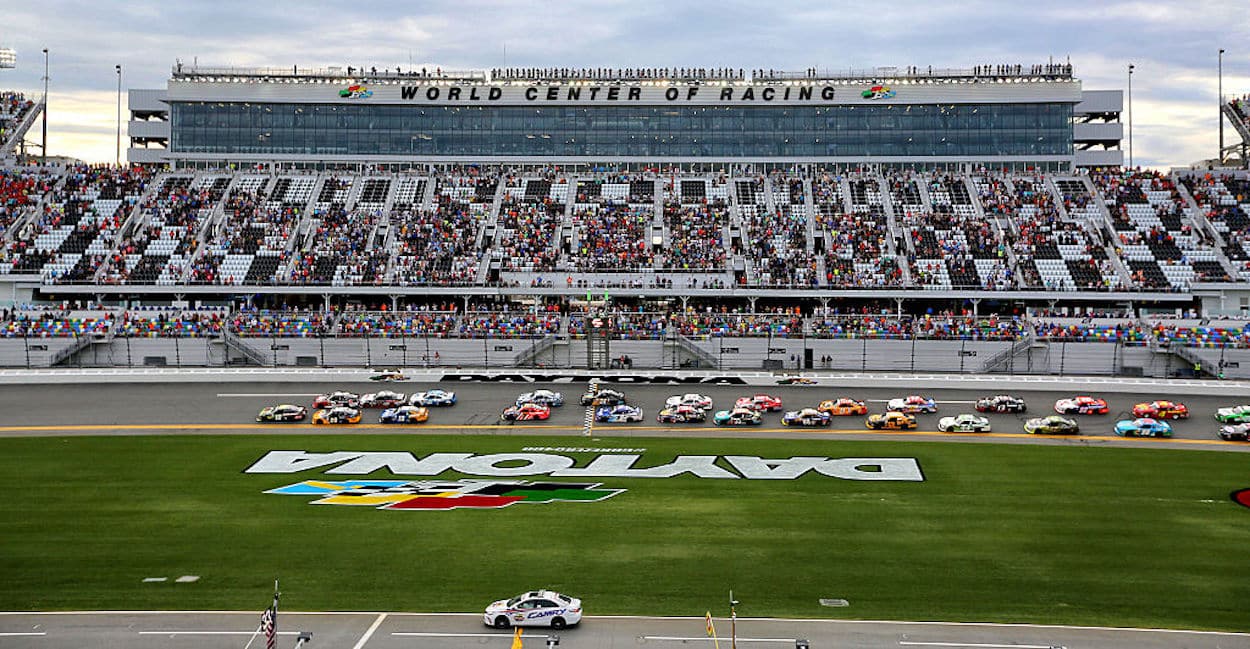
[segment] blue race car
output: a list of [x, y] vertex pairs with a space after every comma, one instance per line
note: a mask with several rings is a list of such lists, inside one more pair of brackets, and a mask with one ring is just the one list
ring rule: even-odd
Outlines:
[[436, 388], [427, 391], [414, 393], [410, 398], [408, 404], [415, 406], [431, 407], [434, 406], [454, 406], [458, 400], [455, 392]]
[[620, 405], [603, 407], [596, 410], [594, 417], [596, 422], [610, 422], [614, 423], [639, 422], [643, 421], [643, 413], [642, 409], [637, 407], [622, 404]]
[[1131, 437], [1172, 437], [1172, 426], [1166, 422], [1148, 418], [1139, 418], [1132, 420], [1120, 420], [1115, 426], [1115, 433], [1120, 436]]
[[804, 408], [800, 410], [787, 412], [783, 415], [782, 424], [788, 426], [802, 426], [806, 427], [827, 426], [831, 424], [831, 415], [813, 408]]
[[406, 424], [421, 423], [427, 421], [429, 416], [428, 408], [409, 405], [386, 409], [381, 412], [379, 421], [383, 424]]

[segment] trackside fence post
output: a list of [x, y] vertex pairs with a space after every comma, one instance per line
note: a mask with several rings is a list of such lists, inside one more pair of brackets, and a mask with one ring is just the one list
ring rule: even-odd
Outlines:
[[175, 365], [180, 368], [182, 367], [180, 349], [180, 337], [175, 335], [174, 339], [175, 353]]

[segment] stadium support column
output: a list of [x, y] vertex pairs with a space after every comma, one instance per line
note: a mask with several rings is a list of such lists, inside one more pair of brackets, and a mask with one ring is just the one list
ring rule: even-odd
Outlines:
[[973, 298], [970, 300], [973, 306], [973, 314], [974, 318], [979, 316], [979, 304], [981, 300], [980, 298]]
[[902, 307], [904, 302], [904, 298], [895, 298], [896, 306], [896, 317], [901, 318], [902, 314]]

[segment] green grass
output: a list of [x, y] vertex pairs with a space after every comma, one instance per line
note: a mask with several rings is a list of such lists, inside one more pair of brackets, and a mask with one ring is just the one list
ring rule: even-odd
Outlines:
[[[311, 506], [305, 497], [266, 495], [262, 491], [324, 474], [256, 475], [241, 472], [268, 449], [504, 452], [530, 445], [567, 445], [570, 438], [350, 436], [286, 436], [13, 438], [0, 440], [5, 469], [0, 475], [0, 610], [131, 609], [262, 609], [274, 577], [280, 577], [287, 610], [479, 611], [490, 600], [543, 585], [585, 598], [590, 614], [701, 615], [705, 611], [723, 612], [730, 588], [741, 601], [740, 615], [1060, 623], [1244, 630], [1250, 591], [1250, 512], [1227, 499], [1231, 489], [1250, 486], [1246, 454], [1126, 448], [809, 440], [649, 439], [606, 440], [602, 446], [646, 446], [645, 462], [661, 463], [678, 454], [918, 458], [928, 479], [922, 483], [859, 483], [812, 475], [793, 481], [695, 479], [602, 480], [629, 491], [604, 502], [518, 505], [502, 510], [431, 512], [380, 511], [365, 507]], [[143, 584], [144, 576], [200, 575], [194, 584]], [[847, 609], [821, 608], [820, 597], [849, 598]]]

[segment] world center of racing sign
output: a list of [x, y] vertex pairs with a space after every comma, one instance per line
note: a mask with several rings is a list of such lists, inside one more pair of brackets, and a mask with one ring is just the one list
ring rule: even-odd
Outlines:
[[367, 475], [383, 470], [395, 475], [432, 477], [451, 472], [494, 479], [431, 480], [309, 480], [269, 490], [264, 493], [313, 497], [312, 504], [367, 506], [390, 510], [437, 510], [499, 508], [517, 504], [536, 504], [556, 502], [598, 502], [622, 493], [624, 489], [604, 488], [597, 482], [526, 481], [505, 479], [522, 477], [665, 479], [685, 475], [708, 479], [793, 480], [809, 474], [845, 480], [923, 482], [925, 478], [916, 458], [858, 458], [796, 457], [771, 459], [755, 456], [681, 455], [669, 462], [652, 466], [640, 466], [641, 454], [601, 453], [580, 467], [573, 457], [554, 453], [524, 452], [477, 455], [470, 453], [432, 453], [423, 457], [407, 452], [345, 451], [322, 453], [293, 450], [272, 450], [244, 470], [251, 474], [289, 474], [324, 468], [324, 474], [340, 476]]

